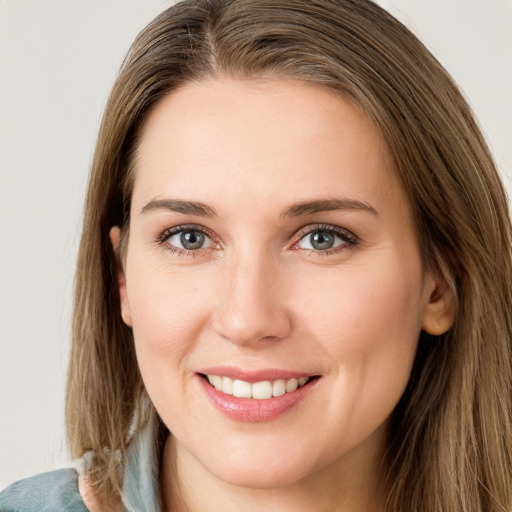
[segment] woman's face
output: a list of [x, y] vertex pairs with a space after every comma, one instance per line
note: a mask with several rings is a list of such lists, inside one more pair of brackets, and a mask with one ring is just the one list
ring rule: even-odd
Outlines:
[[[443, 332], [450, 322], [443, 309], [439, 280], [423, 268], [410, 207], [380, 134], [346, 98], [322, 88], [291, 81], [230, 81], [221, 79], [187, 85], [160, 101], [145, 124], [136, 158], [129, 240], [119, 283], [125, 323], [132, 326], [140, 370], [148, 393], [162, 419], [175, 437], [178, 463], [234, 484], [252, 487], [276, 487], [318, 475], [355, 474], [375, 469], [385, 447], [388, 420], [408, 381], [421, 329]], [[112, 230], [112, 240], [118, 243], [118, 230]]]

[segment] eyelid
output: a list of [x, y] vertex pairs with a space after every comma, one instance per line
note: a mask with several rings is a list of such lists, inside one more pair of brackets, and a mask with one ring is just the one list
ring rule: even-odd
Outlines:
[[[344, 228], [335, 225], [327, 224], [309, 224], [302, 227], [298, 230], [293, 238], [296, 240], [289, 249], [300, 251], [307, 251], [319, 255], [327, 255], [357, 247], [360, 241], [359, 237], [352, 232]], [[157, 243], [167, 250], [187, 256], [194, 256], [213, 248], [216, 249], [220, 248], [220, 242], [214, 232], [202, 225], [196, 224], [184, 224], [165, 229], [156, 239]], [[198, 231], [202, 233], [212, 241], [213, 247], [200, 248], [193, 250], [178, 247], [165, 243], [171, 236], [184, 231]], [[333, 248], [324, 250], [306, 249], [298, 247], [298, 243], [306, 237], [316, 231], [325, 231], [333, 234], [342, 239], [344, 243]]]
[[166, 250], [176, 253], [181, 253], [187, 255], [195, 255], [205, 250], [211, 249], [212, 247], [201, 248], [193, 250], [177, 247], [171, 244], [165, 242], [172, 236], [181, 232], [188, 231], [198, 231], [202, 233], [211, 240], [214, 249], [219, 247], [219, 243], [217, 238], [213, 232], [204, 226], [197, 224], [182, 224], [165, 230], [157, 237], [156, 242]]
[[[296, 240], [290, 248], [294, 250], [307, 251], [320, 255], [326, 255], [331, 254], [355, 247], [359, 244], [360, 240], [359, 237], [352, 232], [344, 228], [335, 225], [327, 224], [310, 224], [300, 228], [295, 237]], [[324, 250], [306, 249], [298, 247], [298, 244], [307, 236], [318, 231], [325, 231], [333, 234], [342, 239], [345, 243], [333, 248]]]

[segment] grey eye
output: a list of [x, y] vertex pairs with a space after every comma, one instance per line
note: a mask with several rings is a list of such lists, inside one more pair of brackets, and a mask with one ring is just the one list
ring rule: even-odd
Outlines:
[[190, 250], [196, 250], [209, 247], [212, 245], [211, 239], [206, 234], [198, 230], [190, 229], [174, 233], [167, 239], [167, 243], [181, 249]]
[[298, 245], [301, 249], [311, 249], [319, 251], [323, 251], [340, 246], [346, 243], [348, 243], [333, 231], [323, 230], [316, 230], [304, 236], [300, 241]]
[[187, 231], [181, 233], [180, 237], [180, 241], [183, 247], [187, 249], [192, 250], [201, 248], [204, 244], [205, 238], [204, 234], [198, 231]]
[[321, 250], [329, 249], [333, 247], [334, 243], [334, 236], [327, 232], [323, 231], [319, 231], [310, 235], [310, 242], [312, 246], [316, 249]]

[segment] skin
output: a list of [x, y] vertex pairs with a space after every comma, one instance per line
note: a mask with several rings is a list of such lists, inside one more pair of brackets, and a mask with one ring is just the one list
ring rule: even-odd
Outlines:
[[81, 474], [78, 479], [78, 485], [80, 494], [83, 502], [89, 512], [115, 512], [123, 509], [119, 499], [115, 498], [106, 497], [100, 494], [96, 488], [91, 483], [87, 475], [85, 474]]
[[[123, 319], [133, 330], [140, 370], [150, 398], [172, 434], [164, 449], [161, 482], [166, 509], [198, 511], [239, 510], [301, 511], [383, 511], [383, 490], [377, 484], [379, 471], [385, 471], [384, 456], [390, 415], [407, 385], [421, 328], [435, 335], [447, 331], [453, 320], [453, 298], [444, 280], [422, 265], [410, 206], [380, 134], [355, 106], [342, 96], [319, 87], [286, 80], [250, 81], [214, 80], [186, 85], [162, 99], [146, 121], [136, 159], [128, 245], [118, 274]], [[321, 377], [303, 401], [271, 422], [245, 423], [225, 416], [212, 406], [198, 382], [197, 372], [203, 367], [223, 365], [252, 370], [276, 367]], [[213, 216], [178, 212], [162, 207], [148, 208], [149, 203], [168, 198], [202, 202], [217, 213]], [[192, 225], [208, 234], [203, 248], [180, 251], [180, 234], [169, 237], [165, 230]], [[342, 209], [282, 215], [293, 204], [341, 197], [346, 202]], [[342, 236], [331, 231], [336, 246], [330, 250], [315, 249], [310, 243], [310, 231], [341, 229]], [[119, 247], [120, 230], [111, 229], [113, 247]]]

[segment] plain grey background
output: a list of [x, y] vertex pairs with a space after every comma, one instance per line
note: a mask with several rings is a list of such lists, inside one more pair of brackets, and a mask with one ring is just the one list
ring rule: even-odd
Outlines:
[[[65, 446], [63, 411], [65, 378], [69, 343], [72, 284], [87, 174], [104, 105], [122, 58], [136, 35], [152, 18], [172, 2], [161, 0], [0, 0], [0, 489], [17, 479], [64, 465], [68, 462]], [[510, 191], [512, 180], [512, 0], [383, 0], [378, 2], [407, 24], [434, 53], [460, 84], [476, 112]]]

